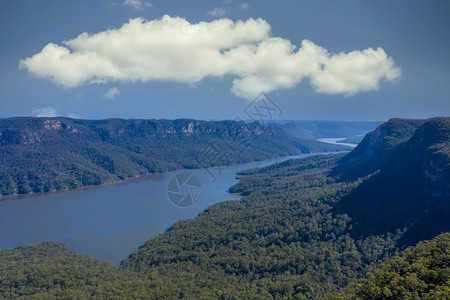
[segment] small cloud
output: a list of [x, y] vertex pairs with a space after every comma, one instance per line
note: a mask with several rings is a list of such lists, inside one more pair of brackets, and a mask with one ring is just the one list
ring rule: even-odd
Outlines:
[[250, 8], [248, 7], [250, 7], [248, 3], [244, 3], [239, 6], [241, 10], [246, 10]]
[[136, 10], [142, 10], [147, 7], [151, 7], [154, 6], [150, 3], [146, 1], [138, 0], [126, 0], [122, 3], [125, 5], [131, 6], [132, 7]]
[[215, 8], [207, 12], [208, 15], [215, 18], [220, 17], [222, 17], [226, 15], [227, 11], [225, 8]]
[[114, 88], [110, 88], [103, 96], [108, 99], [114, 99], [120, 94], [120, 90], [116, 87], [112, 87]]
[[46, 107], [38, 109], [32, 111], [33, 116], [40, 117], [54, 117], [58, 116], [58, 112], [54, 108], [50, 107]]
[[78, 119], [81, 117], [79, 115], [72, 113], [68, 113], [67, 117], [68, 116], [70, 118], [74, 119]]

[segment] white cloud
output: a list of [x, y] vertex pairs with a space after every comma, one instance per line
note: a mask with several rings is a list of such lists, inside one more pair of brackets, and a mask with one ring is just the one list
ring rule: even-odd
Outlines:
[[54, 108], [50, 107], [46, 107], [38, 109], [32, 111], [33, 116], [40, 117], [54, 117], [58, 116], [58, 112]]
[[224, 17], [226, 15], [227, 11], [225, 8], [215, 8], [207, 12], [208, 15], [215, 18], [222, 17]]
[[120, 94], [120, 90], [116, 87], [113, 87], [109, 89], [104, 95], [105, 98], [110, 99], [114, 99]]
[[125, 5], [131, 6], [132, 7], [136, 10], [142, 10], [146, 7], [150, 7], [154, 6], [150, 3], [146, 1], [138, 0], [126, 0], [122, 3]]
[[70, 118], [74, 119], [78, 119], [81, 117], [79, 115], [72, 113], [68, 113], [67, 117], [68, 116]]
[[279, 89], [294, 87], [304, 79], [308, 79], [315, 91], [320, 93], [352, 95], [361, 92], [379, 89], [381, 81], [395, 81], [402, 74], [382, 48], [353, 51], [348, 53], [332, 53], [308, 40], [304, 40], [299, 48], [286, 39], [270, 36], [271, 26], [261, 18], [234, 22], [228, 19], [220, 19], [209, 22], [191, 23], [183, 18], [165, 16], [160, 19], [149, 21], [140, 18], [132, 19], [120, 28], [101, 32], [94, 34], [83, 33], [74, 39], [64, 41], [62, 46], [50, 42], [39, 53], [20, 61], [20, 67], [39, 77], [48, 79], [59, 85], [70, 88], [85, 84], [112, 82], [145, 82], [158, 80], [182, 82], [195, 85], [207, 76], [219, 77], [230, 74], [234, 78], [231, 90], [237, 96], [252, 99], [260, 92], [268, 92]]
[[249, 9], [249, 4], [247, 3], [243, 3], [239, 6], [241, 10], [245, 10]]

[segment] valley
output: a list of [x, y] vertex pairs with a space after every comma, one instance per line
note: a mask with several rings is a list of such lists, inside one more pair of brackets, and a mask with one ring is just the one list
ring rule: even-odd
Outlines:
[[[450, 118], [436, 118], [425, 120], [392, 119], [365, 136], [362, 142], [350, 153], [308, 156], [304, 158], [288, 160], [260, 168], [242, 170], [238, 174], [241, 178], [229, 191], [242, 194], [241, 200], [229, 200], [209, 206], [195, 218], [176, 222], [169, 230], [149, 240], [125, 259], [120, 267], [67, 251], [63, 244], [50, 242], [21, 247], [15, 250], [0, 250], [0, 275], [3, 280], [1, 295], [6, 298], [21, 295], [51, 295], [59, 297], [78, 295], [85, 297], [136, 297], [147, 296], [157, 298], [252, 298], [345, 299], [349, 295], [357, 295], [364, 300], [387, 292], [404, 298], [410, 295], [443, 299], [448, 295], [448, 234], [450, 227], [446, 217], [449, 211]], [[409, 264], [426, 257], [427, 261], [406, 273], [395, 266], [399, 260]], [[394, 282], [381, 282], [384, 275], [396, 271], [400, 279]], [[419, 278], [422, 289], [411, 287], [407, 281], [411, 276]], [[382, 290], [364, 290], [360, 286], [373, 286], [385, 285]], [[437, 273], [435, 280], [423, 275], [428, 269]], [[55, 269], [52, 262], [58, 262], [68, 268]], [[427, 252], [437, 247], [443, 251]], [[70, 271], [73, 265], [77, 266], [76, 271]], [[20, 268], [10, 267], [19, 264]]]
[[180, 1], [133, 0], [94, 1], [84, 0], [0, 0], [0, 299], [198, 300], [450, 300], [450, 1], [397, 0], [393, 1], [248, 1], [244, 0]]

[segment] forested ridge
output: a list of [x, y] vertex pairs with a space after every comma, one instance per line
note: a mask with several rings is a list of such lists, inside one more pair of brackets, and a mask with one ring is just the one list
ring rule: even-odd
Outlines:
[[450, 233], [440, 235], [431, 241], [420, 242], [416, 247], [411, 247], [384, 263], [378, 268], [368, 274], [367, 278], [361, 279], [345, 288], [343, 292], [332, 298], [336, 300], [357, 299], [363, 300], [382, 299], [415, 299], [446, 300], [450, 298]]
[[79, 187], [109, 183], [148, 174], [183, 168], [196, 168], [248, 162], [295, 154], [344, 150], [349, 148], [322, 143], [312, 140], [293, 137], [276, 126], [264, 126], [258, 123], [248, 123], [233, 121], [218, 121], [214, 122], [185, 119], [173, 120], [130, 120], [118, 119], [96, 120], [83, 120], [64, 118], [10, 118], [0, 120], [0, 197], [6, 195], [37, 193], [71, 189]]
[[[436, 118], [427, 120], [408, 120], [394, 119], [380, 126], [375, 133], [368, 134], [358, 147], [342, 159], [332, 173], [338, 173], [337, 178], [347, 178], [352, 176], [355, 169], [364, 176], [370, 176], [370, 179], [363, 182], [351, 193], [343, 198], [334, 208], [335, 213], [346, 213], [353, 219], [352, 235], [356, 237], [373, 235], [407, 229], [399, 242], [403, 245], [415, 245], [419, 240], [428, 239], [444, 230], [450, 232], [450, 118]], [[367, 146], [367, 140], [371, 140], [372, 146]], [[377, 132], [387, 131], [383, 134], [377, 134]]]
[[[0, 296], [6, 298], [37, 296], [120, 298], [153, 297], [165, 299], [324, 299], [332, 297], [339, 299], [449, 299], [449, 225], [445, 218], [450, 202], [448, 197], [450, 161], [450, 118], [437, 118], [428, 120], [416, 121], [393, 119], [369, 135], [370, 143], [364, 142], [349, 154], [319, 155], [287, 161], [262, 168], [243, 171], [241, 180], [229, 190], [244, 194], [241, 200], [218, 203], [208, 208], [196, 218], [177, 222], [168, 231], [148, 241], [116, 267], [82, 255], [65, 252], [63, 244], [43, 243], [12, 250], [0, 250]], [[416, 242], [413, 237], [431, 241], [408, 249]], [[379, 215], [379, 224], [369, 217], [366, 223], [362, 217], [368, 217], [372, 213]], [[350, 173], [357, 163], [360, 177]], [[417, 197], [406, 192], [415, 185]], [[383, 211], [382, 205], [390, 207]]]

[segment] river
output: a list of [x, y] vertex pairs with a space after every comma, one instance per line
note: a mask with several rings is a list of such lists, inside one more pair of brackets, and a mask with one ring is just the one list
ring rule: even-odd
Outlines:
[[342, 145], [348, 146], [354, 148], [358, 145], [357, 144], [349, 143], [340, 143], [339, 141], [345, 140], [347, 138], [320, 138], [316, 140], [322, 142], [323, 142], [331, 144]]
[[[147, 240], [165, 231], [178, 220], [193, 218], [210, 205], [227, 200], [238, 200], [239, 196], [230, 194], [226, 191], [238, 181], [236, 177], [237, 172], [251, 168], [261, 167], [294, 157], [282, 157], [277, 159], [230, 166], [224, 170], [210, 169], [211, 173], [200, 170], [181, 170], [169, 172], [147, 179], [106, 186], [6, 200], [0, 202], [0, 248], [12, 248], [23, 245], [49, 240], [66, 242], [69, 250], [86, 254], [118, 264]], [[199, 179], [194, 188], [195, 205], [174, 204], [173, 192], [175, 179], [184, 178], [181, 174]], [[177, 194], [190, 193], [180, 188]], [[308, 156], [308, 154], [295, 156], [295, 158]]]

